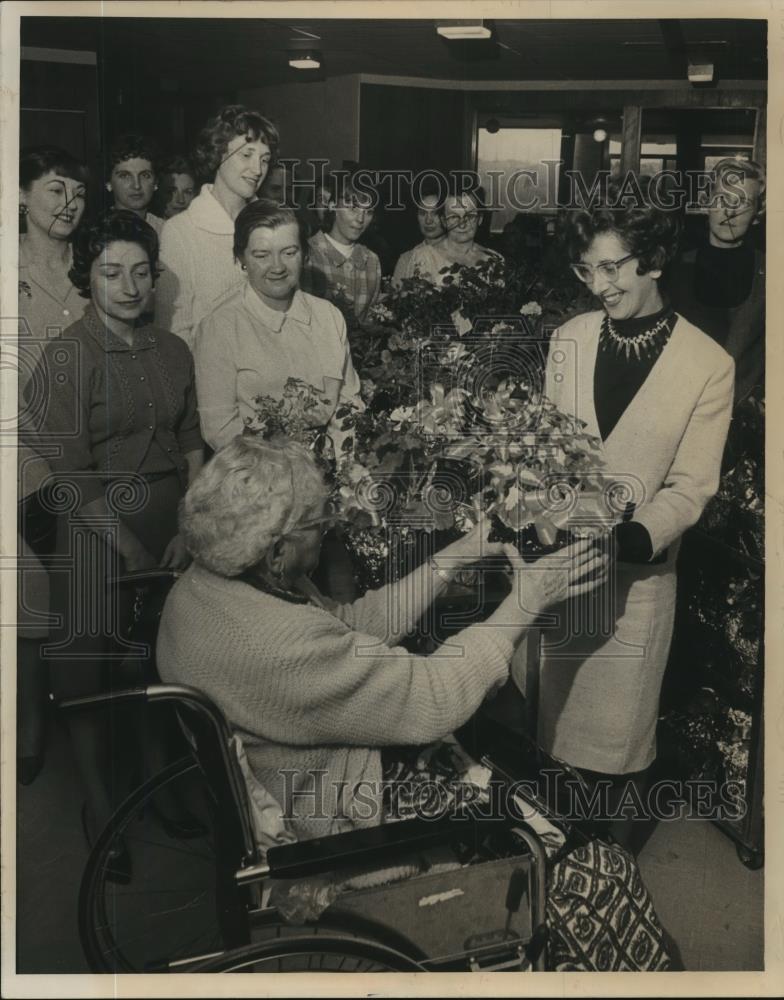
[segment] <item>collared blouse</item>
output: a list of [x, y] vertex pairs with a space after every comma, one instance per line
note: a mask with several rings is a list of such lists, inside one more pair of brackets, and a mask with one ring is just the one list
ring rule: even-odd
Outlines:
[[199, 325], [194, 346], [196, 377], [202, 432], [205, 441], [216, 450], [242, 432], [246, 422], [255, 415], [254, 401], [260, 394], [280, 398], [289, 377], [298, 378], [320, 390], [324, 389], [324, 378], [341, 381], [340, 399], [358, 399], [360, 384], [352, 363], [344, 318], [338, 309], [327, 301], [297, 290], [287, 312], [270, 309], [247, 282], [229, 296]]
[[381, 284], [381, 265], [377, 254], [360, 244], [355, 244], [350, 254], [346, 256], [334, 246], [322, 231], [309, 238], [309, 259], [302, 276], [302, 288], [314, 295], [322, 298], [335, 299], [342, 297], [350, 301], [356, 321], [361, 323], [366, 319], [368, 310], [379, 299]]
[[46, 271], [30, 253], [26, 238], [23, 234], [19, 242], [18, 294], [19, 316], [19, 357], [20, 391], [31, 374], [39, 360], [46, 342], [58, 336], [81, 316], [87, 304], [70, 280], [59, 289], [53, 286]]
[[136, 328], [132, 347], [104, 327], [91, 305], [82, 318], [65, 330], [61, 338], [46, 345], [35, 381], [46, 386], [46, 407], [42, 407], [32, 434], [39, 446], [57, 444], [59, 455], [48, 460], [55, 473], [78, 473], [79, 503], [83, 506], [103, 494], [108, 483], [131, 473], [147, 475], [176, 471], [184, 489], [187, 485], [188, 470], [185, 455], [202, 447], [198, 426], [192, 355], [179, 338], [149, 325]]

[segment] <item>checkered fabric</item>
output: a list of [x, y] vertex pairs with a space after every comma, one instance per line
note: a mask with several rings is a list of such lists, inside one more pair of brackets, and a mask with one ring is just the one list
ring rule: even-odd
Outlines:
[[353, 314], [355, 320], [359, 325], [365, 320], [368, 310], [378, 300], [381, 283], [381, 264], [376, 254], [360, 244], [355, 244], [349, 257], [345, 256], [331, 244], [323, 232], [318, 232], [309, 240], [309, 260], [302, 274], [301, 287], [312, 294], [332, 301], [339, 307], [348, 307]]

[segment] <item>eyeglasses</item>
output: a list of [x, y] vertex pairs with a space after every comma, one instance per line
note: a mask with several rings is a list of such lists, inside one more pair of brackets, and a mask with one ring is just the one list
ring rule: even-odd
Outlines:
[[589, 284], [593, 281], [594, 273], [597, 272], [608, 281], [613, 282], [618, 278], [620, 266], [637, 256], [634, 254], [630, 254], [615, 261], [603, 261], [596, 265], [593, 265], [581, 262], [570, 262], [570, 266], [577, 277], [584, 283]]
[[317, 527], [321, 527], [321, 535], [325, 534], [343, 520], [338, 512], [329, 504], [326, 513], [320, 517], [308, 520], [295, 525], [285, 534], [291, 534], [298, 531], [311, 529]]
[[445, 221], [448, 226], [459, 227], [457, 226], [468, 225], [476, 223], [478, 219], [478, 213], [468, 213], [462, 216], [456, 215], [449, 215], [445, 216]]

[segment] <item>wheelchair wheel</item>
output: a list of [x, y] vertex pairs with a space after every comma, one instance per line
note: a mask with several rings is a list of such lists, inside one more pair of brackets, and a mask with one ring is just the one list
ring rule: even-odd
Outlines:
[[404, 954], [377, 942], [365, 939], [327, 933], [318, 934], [315, 927], [304, 933], [302, 928], [290, 928], [282, 925], [277, 929], [283, 933], [276, 938], [229, 951], [190, 968], [189, 972], [243, 972], [247, 973], [316, 972], [426, 972], [424, 967]]
[[[219, 899], [214, 829], [206, 784], [195, 761], [189, 757], [172, 764], [136, 790], [118, 809], [92, 849], [80, 888], [78, 912], [80, 939], [90, 968], [97, 972], [141, 972], [161, 969], [177, 959], [210, 954], [226, 949], [226, 940], [219, 925]], [[203, 834], [184, 839], [171, 829], [166, 831], [160, 817], [170, 815], [173, 801], [187, 803], [188, 810], [203, 824]], [[132, 875], [127, 885], [113, 880], [111, 857], [118, 845], [126, 847], [131, 857]], [[248, 939], [241, 937], [231, 943], [237, 945]]]

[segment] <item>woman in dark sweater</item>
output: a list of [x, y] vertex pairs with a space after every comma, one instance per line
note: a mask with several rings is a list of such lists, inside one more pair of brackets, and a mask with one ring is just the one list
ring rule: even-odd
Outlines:
[[[57, 456], [49, 459], [62, 512], [59, 518], [57, 548], [67, 569], [52, 575], [53, 603], [64, 623], [49, 651], [53, 692], [58, 699], [88, 695], [102, 689], [106, 661], [120, 661], [128, 650], [123, 648], [116, 597], [107, 582], [118, 573], [159, 567], [184, 568], [189, 560], [177, 532], [177, 503], [203, 462], [191, 353], [180, 338], [141, 322], [152, 292], [159, 244], [154, 230], [133, 213], [118, 211], [79, 233], [74, 242], [71, 281], [90, 302], [82, 318], [45, 346], [36, 383], [46, 386], [46, 406], [38, 408], [31, 444], [57, 445]], [[109, 743], [96, 713], [77, 713], [68, 718], [73, 748], [88, 799], [82, 819], [91, 836], [102, 830], [112, 811], [104, 764]]]
[[756, 162], [727, 158], [716, 164], [707, 215], [707, 233], [698, 248], [684, 252], [673, 266], [669, 284], [669, 293], [674, 308], [724, 347], [736, 362], [735, 403], [742, 401], [756, 388], [764, 385], [765, 309], [765, 253], [755, 245], [754, 234], [764, 212], [765, 172]]

